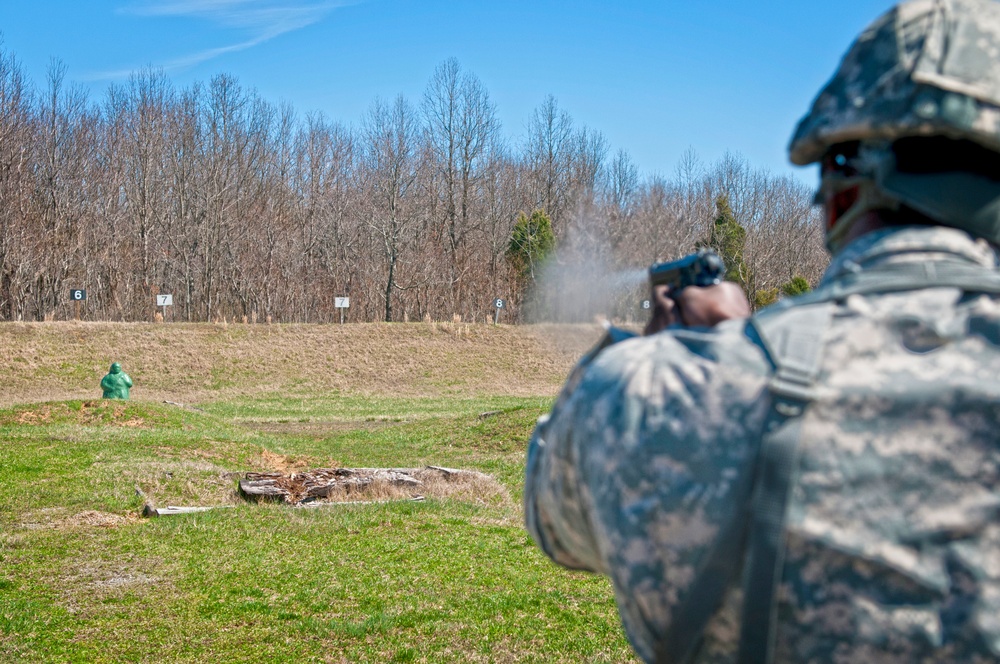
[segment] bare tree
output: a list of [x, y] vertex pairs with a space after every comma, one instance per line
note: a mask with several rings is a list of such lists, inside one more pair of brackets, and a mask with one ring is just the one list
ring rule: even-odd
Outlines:
[[197, 227], [204, 214], [198, 198], [204, 177], [201, 171], [199, 156], [202, 150], [203, 138], [200, 121], [203, 88], [197, 84], [183, 92], [171, 110], [169, 129], [171, 138], [167, 170], [170, 211], [166, 217], [163, 232], [168, 248], [165, 253], [168, 259], [162, 285], [169, 291], [171, 286], [181, 285], [178, 305], [183, 311], [183, 320], [193, 321], [197, 307], [195, 278], [198, 264], [198, 248]]
[[34, 127], [31, 107], [33, 100], [22, 70], [13, 55], [0, 49], [0, 318], [19, 319], [23, 317], [30, 287], [28, 264], [23, 253], [27, 243], [26, 220], [29, 213], [29, 193], [32, 187], [33, 160], [30, 147], [34, 139]]
[[[573, 307], [543, 306], [545, 315], [579, 319], [599, 309], [608, 315], [633, 316], [638, 287], [609, 288], [622, 274], [632, 279], [652, 262], [685, 254], [708, 235], [717, 197], [725, 195], [746, 235], [745, 255], [752, 292], [770, 292], [797, 275], [815, 282], [827, 261], [808, 189], [754, 167], [734, 152], [706, 168], [690, 149], [681, 156], [675, 177], [641, 177], [625, 151], [613, 152], [603, 134], [585, 127], [575, 131], [571, 118], [550, 95], [534, 112], [519, 149], [503, 144], [494, 104], [480, 80], [448, 59], [431, 76], [418, 116], [404, 98], [374, 102], [356, 131], [313, 114], [300, 119], [289, 105], [275, 107], [227, 75], [176, 90], [161, 71], [144, 70], [110, 89], [98, 107], [66, 82], [65, 67], [54, 63], [44, 93], [35, 93], [12, 55], [0, 49], [0, 320], [68, 316], [67, 289], [88, 288], [87, 316], [125, 320], [149, 319], [156, 293], [175, 293], [174, 320], [334, 321], [333, 294], [351, 296], [351, 320], [489, 319], [495, 296], [509, 300], [513, 316], [522, 318], [525, 288], [505, 256], [518, 215], [543, 210], [551, 218], [557, 241], [556, 261], [563, 277], [584, 286]], [[566, 301], [568, 290], [559, 288], [555, 302]]]
[[65, 65], [53, 61], [49, 71], [49, 84], [45, 102], [40, 106], [39, 132], [35, 140], [35, 193], [27, 221], [29, 244], [26, 249], [38, 267], [31, 290], [32, 310], [38, 320], [55, 316], [58, 305], [68, 299], [64, 291], [72, 286], [66, 281], [71, 278], [79, 279], [87, 270], [88, 254], [84, 251], [85, 229], [89, 204], [95, 194], [88, 169], [93, 168], [94, 137], [96, 132], [96, 117], [88, 108], [86, 96], [81, 89], [65, 86]]
[[[296, 175], [294, 187], [299, 197], [298, 217], [302, 235], [302, 251], [316, 268], [302, 278], [319, 282], [313, 285], [329, 298], [333, 291], [342, 296], [351, 296], [354, 284], [360, 279], [359, 263], [363, 260], [359, 251], [361, 244], [361, 226], [354, 222], [357, 216], [355, 191], [358, 184], [354, 181], [355, 161], [354, 137], [342, 126], [328, 124], [322, 116], [312, 114], [298, 134], [296, 144]], [[313, 298], [318, 303], [324, 298], [318, 292]]]
[[497, 139], [499, 128], [495, 107], [482, 83], [473, 75], [462, 71], [458, 61], [453, 58], [441, 64], [434, 73], [425, 93], [422, 107], [428, 133], [438, 184], [436, 194], [440, 205], [435, 207], [441, 220], [440, 230], [447, 258], [448, 305], [452, 313], [459, 312], [462, 298], [460, 283], [468, 271], [476, 266], [470, 260], [467, 245], [469, 234], [475, 232], [483, 221], [476, 213], [476, 199], [492, 149]]
[[175, 100], [174, 91], [162, 71], [145, 70], [131, 76], [123, 87], [114, 86], [109, 90], [105, 104], [105, 120], [100, 152], [106, 176], [108, 194], [100, 206], [102, 231], [94, 234], [106, 247], [101, 256], [101, 277], [111, 295], [111, 302], [122, 319], [142, 318], [153, 310], [152, 296], [158, 293], [164, 276], [163, 229], [170, 212], [168, 171], [170, 134], [170, 117]]
[[393, 292], [399, 287], [397, 269], [416, 219], [411, 200], [415, 194], [412, 189], [417, 177], [417, 126], [414, 111], [403, 97], [399, 96], [390, 104], [378, 99], [374, 102], [365, 119], [362, 130], [365, 154], [365, 165], [369, 191], [366, 220], [382, 249], [385, 270], [384, 281], [384, 321], [393, 321]]
[[568, 113], [560, 109], [554, 97], [549, 95], [534, 112], [529, 124], [526, 151], [526, 162], [531, 173], [535, 207], [543, 210], [552, 218], [557, 237], [561, 234], [561, 222], [566, 208], [573, 149], [573, 136], [572, 121]]

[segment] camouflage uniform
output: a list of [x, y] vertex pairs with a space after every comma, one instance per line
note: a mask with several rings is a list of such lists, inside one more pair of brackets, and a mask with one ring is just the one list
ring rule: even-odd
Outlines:
[[[1000, 299], [948, 287], [924, 288], [917, 279], [909, 291], [843, 295], [846, 283], [897, 265], [959, 264], [994, 279], [998, 258], [989, 245], [958, 230], [940, 227], [905, 227], [871, 233], [850, 244], [833, 262], [817, 292], [766, 311], [762, 317], [780, 320], [807, 306], [831, 306], [816, 397], [803, 418], [799, 457], [784, 530], [787, 551], [777, 598], [777, 662], [1000, 662], [1000, 407]], [[617, 343], [581, 361], [549, 416], [540, 420], [528, 449], [525, 507], [528, 529], [545, 552], [560, 564], [610, 575], [625, 630], [640, 657], [653, 662], [676, 613], [687, 600], [725, 523], [745, 519], [746, 501], [735, 498], [734, 486], [754, 465], [771, 399], [768, 386], [773, 364], [748, 321], [729, 321], [707, 331], [679, 329]], [[739, 632], [740, 581], [736, 578], [707, 628], [695, 661], [734, 662]]]
[[624, 627], [639, 656], [648, 661], [736, 661], [821, 662], [996, 662], [1000, 660], [1000, 281], [996, 249], [1000, 240], [1000, 3], [993, 0], [914, 0], [894, 8], [861, 34], [796, 131], [789, 149], [792, 162], [803, 165], [822, 160], [820, 196], [828, 212], [827, 244], [836, 255], [818, 290], [768, 309], [749, 320], [725, 322], [709, 330], [677, 329], [607, 345], [588, 355], [573, 372], [549, 417], [541, 419], [529, 445], [524, 506], [528, 530], [546, 553], [560, 564], [610, 575]]

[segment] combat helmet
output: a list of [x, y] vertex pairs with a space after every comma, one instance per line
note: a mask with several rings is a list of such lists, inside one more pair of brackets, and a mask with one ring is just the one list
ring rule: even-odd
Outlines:
[[[960, 228], [1000, 245], [1000, 0], [914, 0], [896, 6], [873, 23], [856, 40], [806, 116], [800, 122], [789, 145], [790, 161], [801, 166], [824, 160], [819, 197], [857, 186], [859, 193], [853, 207], [839, 217], [828, 231], [827, 242], [833, 251], [849, 227], [867, 210], [907, 207], [939, 223]], [[936, 162], [936, 152], [945, 145], [963, 147]], [[916, 154], [917, 168], [901, 161], [898, 146], [906, 144], [908, 162]]]

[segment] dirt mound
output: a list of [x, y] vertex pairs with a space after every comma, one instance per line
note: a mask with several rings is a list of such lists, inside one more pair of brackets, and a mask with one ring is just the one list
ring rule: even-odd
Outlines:
[[281, 473], [287, 473], [306, 469], [308, 465], [308, 459], [279, 454], [266, 449], [262, 449], [260, 466], [266, 468], [270, 468]]
[[476, 471], [429, 466], [424, 468], [405, 469], [399, 468], [324, 468], [292, 473], [273, 472], [263, 473], [247, 473], [239, 482], [240, 493], [250, 500], [277, 500], [296, 505], [318, 502], [366, 502], [421, 498], [452, 498], [474, 502], [491, 502], [508, 497], [505, 489], [492, 476]]
[[241, 395], [335, 392], [343, 394], [392, 394], [407, 397], [461, 394], [470, 395], [554, 396], [573, 363], [602, 334], [598, 325], [499, 326], [463, 323], [412, 323], [325, 325], [290, 324], [264, 325], [170, 324], [57, 322], [53, 323], [0, 323], [0, 362], [5, 368], [5, 379], [0, 386], [0, 405], [70, 399], [90, 399], [100, 395], [99, 382], [111, 361], [120, 361], [134, 381], [133, 400], [193, 403]]
[[135, 514], [128, 514], [124, 515], [91, 510], [71, 514], [64, 508], [46, 508], [27, 513], [23, 517], [18, 526], [31, 530], [40, 529], [54, 529], [61, 530], [77, 528], [91, 528], [95, 527], [108, 528], [115, 528], [137, 522], [139, 517]]
[[128, 524], [133, 523], [137, 520], [134, 515], [130, 516], [114, 514], [91, 510], [74, 514], [62, 523], [67, 526], [81, 526], [113, 528]]
[[150, 428], [146, 419], [137, 415], [137, 409], [132, 407], [128, 402], [112, 400], [92, 400], [35, 404], [25, 407], [15, 408], [12, 412], [0, 415], [0, 425], [8, 424], [27, 425], [61, 423], [87, 425], [105, 425], [127, 427]]

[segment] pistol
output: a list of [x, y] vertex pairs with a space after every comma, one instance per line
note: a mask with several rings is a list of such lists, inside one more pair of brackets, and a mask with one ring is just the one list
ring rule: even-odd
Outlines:
[[652, 287], [661, 286], [668, 286], [671, 292], [675, 293], [688, 286], [704, 287], [721, 283], [726, 271], [725, 263], [715, 251], [703, 247], [695, 253], [673, 261], [652, 264], [649, 269], [649, 280]]

